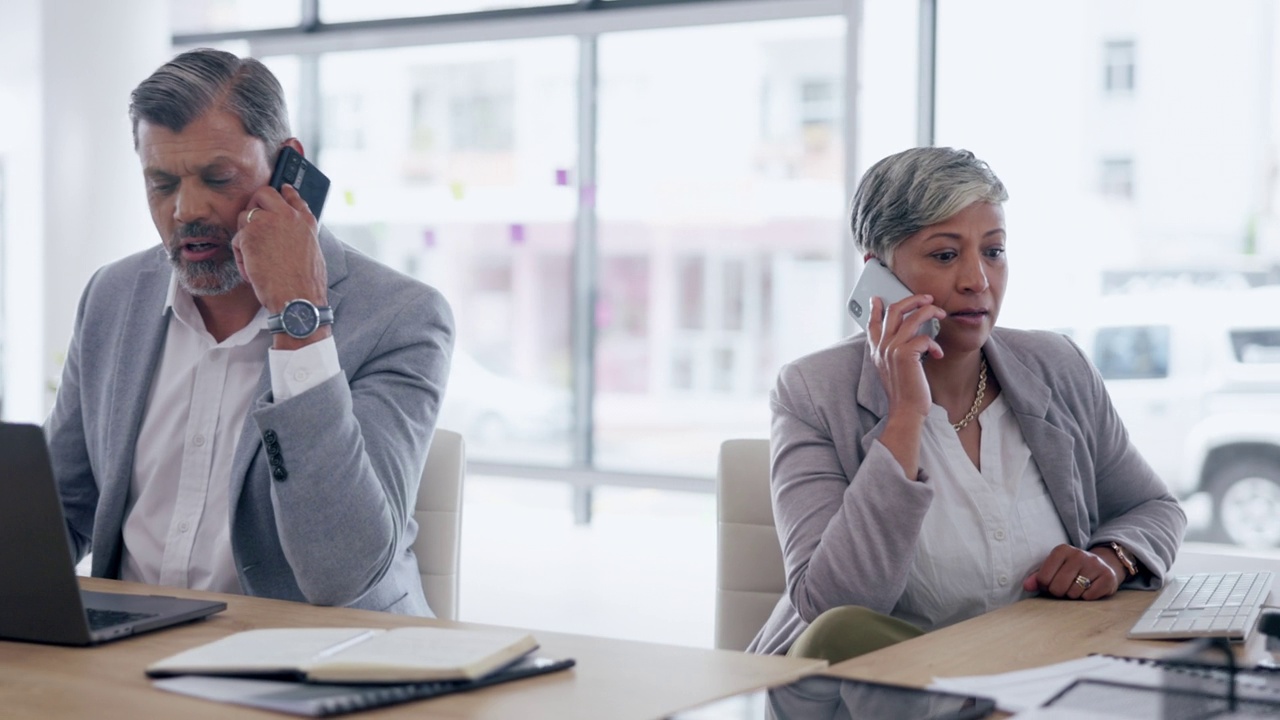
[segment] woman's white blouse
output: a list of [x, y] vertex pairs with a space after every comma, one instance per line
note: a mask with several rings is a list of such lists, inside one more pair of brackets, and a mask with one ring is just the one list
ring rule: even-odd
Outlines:
[[923, 523], [907, 585], [892, 615], [929, 631], [971, 618], [1031, 595], [1022, 590], [1023, 580], [1035, 571], [1055, 546], [1068, 542], [1066, 531], [1048, 494], [1047, 488], [1014, 416], [1000, 395], [976, 418], [981, 427], [980, 473], [966, 454], [942, 407], [935, 404], [926, 420], [921, 440], [920, 467], [925, 470], [935, 493]]

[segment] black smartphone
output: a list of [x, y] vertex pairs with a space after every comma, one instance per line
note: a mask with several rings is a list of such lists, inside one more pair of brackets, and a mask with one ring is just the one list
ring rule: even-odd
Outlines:
[[324, 205], [331, 181], [313, 164], [291, 147], [286, 145], [281, 150], [277, 158], [270, 180], [269, 185], [279, 191], [286, 183], [294, 186], [308, 206], [313, 216], [318, 220]]

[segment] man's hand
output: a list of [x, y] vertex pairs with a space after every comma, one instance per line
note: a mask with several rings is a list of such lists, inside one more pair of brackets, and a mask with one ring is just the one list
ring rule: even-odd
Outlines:
[[240, 273], [252, 287], [259, 302], [272, 314], [277, 314], [293, 299], [306, 299], [318, 306], [327, 305], [327, 272], [318, 241], [318, 223], [295, 188], [286, 184], [280, 192], [268, 186], [255, 191], [244, 211], [239, 215], [238, 230], [232, 241], [232, 247]]
[[1054, 596], [1072, 599], [1096, 600], [1112, 596], [1118, 589], [1124, 576], [1100, 555], [1062, 543], [1053, 549], [1038, 570], [1024, 580], [1023, 589], [1030, 592], [1040, 591]]

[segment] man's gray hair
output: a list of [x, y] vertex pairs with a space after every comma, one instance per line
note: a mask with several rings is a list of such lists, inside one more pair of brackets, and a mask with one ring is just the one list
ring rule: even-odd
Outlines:
[[278, 80], [260, 61], [209, 48], [200, 48], [182, 53], [163, 65], [135, 88], [131, 94], [129, 109], [135, 149], [138, 145], [138, 123], [143, 120], [179, 133], [190, 123], [215, 106], [227, 110], [239, 118], [246, 133], [263, 140], [269, 160], [291, 135], [283, 90]]
[[974, 202], [1003, 203], [1008, 197], [1005, 187], [987, 164], [966, 150], [942, 147], [918, 147], [889, 156], [874, 164], [864, 175], [854, 195], [851, 211], [851, 227], [855, 244], [860, 251], [889, 261], [893, 251], [904, 240], [928, 226], [945, 221]]

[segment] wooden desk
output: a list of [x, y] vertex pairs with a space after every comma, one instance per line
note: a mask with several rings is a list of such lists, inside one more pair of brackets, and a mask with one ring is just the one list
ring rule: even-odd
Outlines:
[[[412, 624], [470, 627], [479, 626], [357, 610], [315, 607], [296, 603], [165, 588], [82, 577], [85, 589], [223, 599], [229, 609], [208, 619], [91, 648], [74, 648], [0, 641], [0, 714], [7, 718], [180, 718], [184, 720], [287, 717], [282, 715], [179, 696], [152, 688], [143, 671], [150, 662], [238, 631], [255, 628], [321, 626], [388, 627]], [[385, 718], [530, 718], [649, 719], [750, 689], [781, 684], [823, 668], [824, 662], [535, 631], [543, 655], [576, 658], [577, 666], [571, 670], [464, 693], [370, 711], [358, 717]]]
[[[1123, 591], [1103, 601], [1089, 602], [1032, 598], [937, 631], [833, 666], [826, 673], [845, 677], [924, 687], [936, 676], [957, 676], [1001, 673], [1076, 659], [1095, 653], [1157, 658], [1176, 648], [1178, 641], [1130, 641], [1124, 636], [1155, 596], [1146, 591]], [[1242, 553], [1227, 554], [1202, 546], [1189, 546], [1182, 551], [1173, 569], [1174, 575], [1205, 571], [1270, 570], [1280, 579], [1280, 556]], [[1239, 651], [1242, 661], [1255, 663], [1265, 655], [1265, 637], [1257, 632]], [[1277, 597], [1273, 578], [1272, 605]]]

